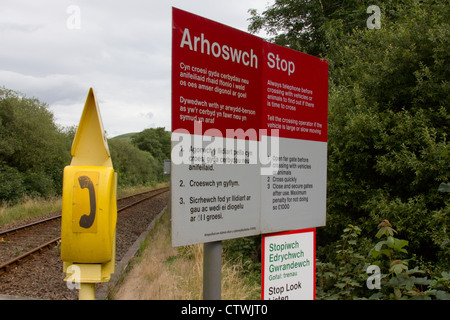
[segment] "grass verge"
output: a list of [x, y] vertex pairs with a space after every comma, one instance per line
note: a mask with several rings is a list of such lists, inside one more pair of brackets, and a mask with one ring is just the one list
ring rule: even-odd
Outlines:
[[[166, 211], [147, 238], [140, 254], [130, 271], [123, 279], [114, 295], [114, 300], [195, 300], [202, 299], [203, 259], [203, 245], [193, 245], [176, 248], [171, 247], [169, 228], [168, 215]], [[244, 265], [222, 258], [222, 299], [238, 300], [260, 299], [260, 286], [243, 276]]]
[[0, 226], [8, 223], [42, 215], [56, 211], [61, 210], [61, 197], [53, 197], [48, 199], [36, 198], [25, 197], [22, 202], [13, 206], [5, 204], [0, 206]]

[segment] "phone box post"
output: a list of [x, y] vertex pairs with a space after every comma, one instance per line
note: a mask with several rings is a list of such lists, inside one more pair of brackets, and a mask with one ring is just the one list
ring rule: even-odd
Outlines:
[[[67, 274], [65, 281], [74, 281], [80, 284], [80, 299], [94, 296], [92, 292], [96, 287], [89, 285], [82, 285], [109, 281], [115, 265], [115, 233], [117, 217], [117, 202], [116, 197], [117, 175], [114, 171], [100, 115], [93, 90], [90, 89], [81, 118], [72, 146], [72, 163], [64, 169], [61, 229], [61, 258], [63, 262], [63, 269]], [[77, 277], [73, 277], [72, 270], [78, 270]]]

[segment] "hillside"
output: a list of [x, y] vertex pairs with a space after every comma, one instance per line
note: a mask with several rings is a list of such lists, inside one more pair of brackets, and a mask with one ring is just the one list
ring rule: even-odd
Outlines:
[[131, 138], [139, 133], [140, 132], [130, 132], [132, 133], [127, 133], [120, 135], [116, 136], [110, 139], [118, 139], [131, 140]]

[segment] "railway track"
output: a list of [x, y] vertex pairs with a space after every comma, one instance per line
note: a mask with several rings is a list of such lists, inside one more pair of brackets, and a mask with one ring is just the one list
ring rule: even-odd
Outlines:
[[[60, 212], [54, 212], [52, 217], [21, 226], [6, 230], [0, 231], [0, 293], [5, 293], [2, 284], [2, 278], [8, 277], [8, 273], [16, 269], [20, 266], [31, 264], [25, 262], [31, 259], [36, 261], [38, 256], [46, 251], [58, 251], [56, 250], [45, 250], [57, 246], [60, 240], [61, 224], [61, 216]], [[167, 203], [167, 195], [170, 188], [161, 188], [125, 197], [118, 199], [118, 216], [116, 232], [117, 233], [116, 250], [116, 260], [119, 259], [122, 252], [126, 252], [127, 249], [146, 227], [151, 220], [145, 213], [161, 207], [162, 204], [158, 205], [147, 205], [147, 210], [143, 209], [137, 209], [145, 212], [137, 214], [133, 212], [134, 208], [141, 206], [145, 206], [146, 200], [157, 199], [163, 197], [164, 207]], [[61, 268], [60, 272], [62, 275], [62, 264], [60, 260]]]

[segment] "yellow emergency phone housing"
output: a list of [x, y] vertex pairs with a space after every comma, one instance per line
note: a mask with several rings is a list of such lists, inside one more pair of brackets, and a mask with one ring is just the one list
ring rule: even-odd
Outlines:
[[[115, 235], [117, 216], [117, 202], [116, 197], [117, 175], [114, 171], [99, 111], [92, 88], [89, 91], [81, 118], [72, 146], [72, 163], [64, 169], [61, 229], [61, 258], [63, 262], [63, 269], [67, 274], [66, 281], [74, 281], [85, 284], [109, 281], [111, 275], [114, 271], [115, 261]], [[79, 270], [78, 278], [73, 279], [71, 271]]]
[[62, 222], [62, 230], [61, 260], [76, 263], [105, 263], [111, 260], [117, 215], [113, 213], [117, 211], [115, 192], [115, 177], [113, 168], [90, 166], [67, 166], [64, 171], [63, 190], [63, 204], [64, 218]]

